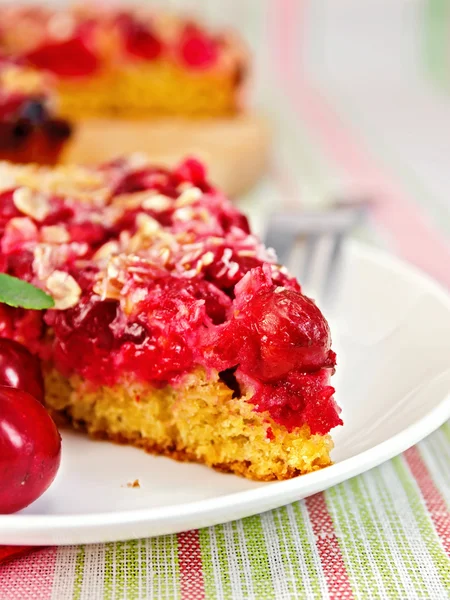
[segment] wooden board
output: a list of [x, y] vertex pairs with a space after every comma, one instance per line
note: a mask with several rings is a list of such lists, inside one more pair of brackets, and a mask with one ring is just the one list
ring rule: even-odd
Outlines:
[[119, 119], [98, 119], [86, 120], [77, 124], [73, 140], [64, 155], [64, 162], [71, 162], [93, 164], [135, 152], [145, 152], [155, 163], [171, 166], [187, 155], [194, 155], [205, 161], [208, 166], [210, 179], [230, 196], [235, 196], [248, 190], [260, 177], [267, 167], [270, 142], [269, 126], [263, 117], [253, 114], [245, 114], [234, 118], [218, 119], [188, 120], [177, 118], [163, 118], [145, 121], [131, 121]]

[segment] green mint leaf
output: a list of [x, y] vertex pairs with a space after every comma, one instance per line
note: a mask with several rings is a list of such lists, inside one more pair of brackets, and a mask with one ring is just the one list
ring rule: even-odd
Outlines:
[[40, 289], [27, 282], [0, 272], [0, 302], [13, 307], [19, 307], [29, 309], [34, 309], [39, 310], [51, 308], [55, 305], [53, 298]]

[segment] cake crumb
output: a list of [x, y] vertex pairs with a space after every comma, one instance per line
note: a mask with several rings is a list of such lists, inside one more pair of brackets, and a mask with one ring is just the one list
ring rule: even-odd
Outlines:
[[126, 486], [122, 486], [120, 487], [135, 488], [139, 488], [141, 487], [139, 479], [135, 479], [135, 480], [131, 482], [127, 482]]

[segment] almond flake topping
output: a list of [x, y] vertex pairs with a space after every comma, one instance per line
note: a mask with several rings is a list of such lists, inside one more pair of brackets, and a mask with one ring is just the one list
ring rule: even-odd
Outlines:
[[26, 187], [20, 187], [13, 192], [13, 201], [17, 209], [23, 213], [39, 222], [43, 221], [48, 215], [51, 209], [48, 197], [41, 193], [32, 190]]
[[191, 187], [184, 190], [180, 195], [176, 201], [176, 206], [180, 208], [194, 203], [202, 197], [203, 193], [199, 188], [195, 187]]
[[46, 226], [42, 227], [41, 232], [41, 240], [46, 243], [55, 244], [67, 243], [70, 241], [70, 237], [69, 233], [65, 227], [61, 225], [54, 225], [52, 226]]
[[82, 290], [74, 278], [66, 272], [55, 270], [48, 278], [45, 285], [55, 301], [55, 309], [64, 310], [72, 307], [76, 305], [80, 298]]
[[142, 207], [146, 210], [154, 210], [158, 212], [161, 212], [168, 209], [172, 206], [173, 202], [170, 198], [162, 194], [157, 194], [153, 195], [150, 195], [142, 201]]

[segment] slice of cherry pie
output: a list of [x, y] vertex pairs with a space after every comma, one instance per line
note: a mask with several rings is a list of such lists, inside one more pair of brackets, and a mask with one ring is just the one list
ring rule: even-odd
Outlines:
[[143, 157], [134, 156], [95, 168], [61, 167], [53, 169], [0, 164], [0, 269], [40, 286], [53, 296], [57, 307], [44, 313], [0, 306], [0, 335], [16, 338], [42, 357], [46, 372], [46, 403], [53, 413], [93, 436], [135, 445], [155, 453], [198, 462], [258, 480], [285, 479], [330, 465], [331, 429], [342, 423], [329, 381], [335, 365], [328, 324], [314, 302], [301, 294], [299, 285], [251, 233], [246, 218], [219, 192], [208, 185], [202, 165], [191, 158], [172, 171], [150, 166]]
[[70, 137], [72, 128], [67, 121], [58, 117], [54, 113], [54, 93], [51, 78], [31, 67], [24, 66], [17, 62], [0, 57], [0, 160], [8, 160], [21, 163], [32, 162], [43, 164], [54, 164], [58, 159], [65, 144]]

